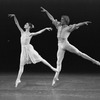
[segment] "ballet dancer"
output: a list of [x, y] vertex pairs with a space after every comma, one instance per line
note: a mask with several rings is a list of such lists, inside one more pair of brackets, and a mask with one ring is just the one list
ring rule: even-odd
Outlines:
[[82, 22], [77, 24], [69, 25], [70, 20], [68, 16], [64, 15], [61, 17], [61, 21], [57, 21], [57, 19], [54, 19], [54, 18], [47, 10], [42, 7], [41, 8], [43, 13], [44, 11], [55, 26], [57, 30], [58, 45], [57, 58], [57, 68], [58, 72], [56, 72], [52, 82], [52, 86], [55, 84], [56, 80], [60, 80], [58, 78], [60, 72], [62, 68], [62, 61], [64, 57], [65, 52], [66, 50], [72, 53], [74, 53], [84, 58], [85, 59], [89, 60], [94, 63], [100, 66], [100, 62], [94, 59], [87, 55], [88, 54], [83, 53], [76, 48], [76, 47], [69, 43], [68, 38], [70, 36], [71, 32], [83, 25], [89, 25], [87, 24], [92, 22], [88, 21]]
[[15, 15], [16, 14], [9, 14], [9, 17], [14, 17], [15, 24], [16, 24], [18, 28], [21, 33], [21, 51], [20, 62], [19, 71], [15, 84], [15, 86], [16, 88], [21, 81], [21, 79], [20, 79], [22, 75], [24, 69], [24, 65], [27, 64], [31, 64], [31, 63], [35, 64], [39, 62], [42, 62], [48, 66], [54, 71], [57, 72], [56, 68], [52, 67], [46, 60], [42, 58], [30, 43], [32, 36], [38, 35], [39, 34], [45, 31], [46, 30], [50, 31], [51, 30], [53, 29], [51, 28], [45, 28], [37, 32], [32, 32], [31, 34], [30, 29], [35, 27], [33, 26], [35, 25], [33, 25], [29, 23], [27, 23], [24, 25], [25, 31], [21, 28], [17, 19]]

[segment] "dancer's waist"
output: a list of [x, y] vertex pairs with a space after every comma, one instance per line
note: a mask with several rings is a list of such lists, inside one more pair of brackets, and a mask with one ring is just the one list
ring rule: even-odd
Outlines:
[[58, 42], [62, 42], [66, 41], [66, 38], [58, 37]]
[[21, 46], [24, 48], [28, 48], [28, 50], [31, 46], [32, 48], [34, 47], [30, 44], [25, 44]]

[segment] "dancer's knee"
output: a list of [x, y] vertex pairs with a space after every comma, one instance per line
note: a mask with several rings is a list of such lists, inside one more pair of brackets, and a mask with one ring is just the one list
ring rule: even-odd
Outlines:
[[87, 55], [79, 51], [77, 51], [77, 54], [82, 57], [86, 57]]
[[59, 73], [61, 70], [61, 65], [57, 65], [57, 69]]
[[84, 55], [78, 50], [75, 50], [75, 52], [73, 52], [80, 56]]
[[61, 62], [59, 61], [57, 61], [57, 66], [61, 66]]

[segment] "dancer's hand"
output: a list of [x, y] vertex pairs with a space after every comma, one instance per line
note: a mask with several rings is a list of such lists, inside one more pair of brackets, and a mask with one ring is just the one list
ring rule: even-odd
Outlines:
[[8, 14], [9, 17], [14, 17], [16, 15], [14, 14]]
[[43, 10], [40, 11], [45, 12], [46, 12], [46, 9], [42, 8], [44, 7], [39, 7]]
[[84, 22], [84, 24], [88, 25], [88, 23], [93, 23], [89, 21], [85, 21], [87, 22]]
[[52, 30], [51, 26], [50, 28], [46, 28], [46, 30], [51, 31]]

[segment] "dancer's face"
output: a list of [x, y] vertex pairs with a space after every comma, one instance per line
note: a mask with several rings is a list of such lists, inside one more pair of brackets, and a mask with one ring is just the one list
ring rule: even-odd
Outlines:
[[63, 17], [61, 19], [61, 23], [62, 25], [66, 25], [66, 23]]
[[30, 23], [26, 23], [24, 26], [25, 29], [29, 29], [34, 28], [34, 25]]
[[68, 25], [70, 21], [69, 17], [65, 15], [64, 14], [61, 18], [61, 25]]
[[26, 23], [24, 26], [25, 29], [30, 29], [29, 23]]

